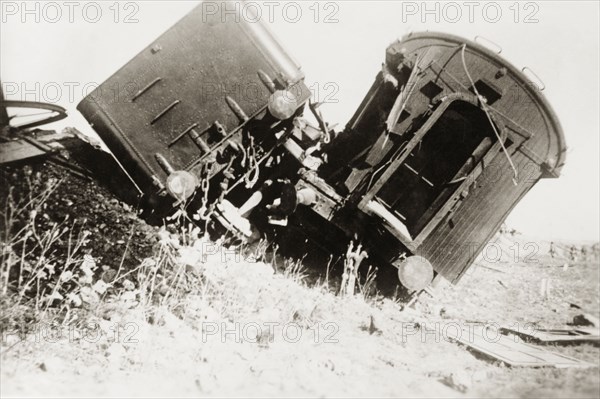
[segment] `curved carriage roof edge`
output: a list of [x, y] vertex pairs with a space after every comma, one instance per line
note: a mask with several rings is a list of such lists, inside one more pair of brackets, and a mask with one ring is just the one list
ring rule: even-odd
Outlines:
[[552, 128], [547, 134], [556, 136], [558, 149], [556, 162], [553, 167], [549, 167], [548, 173], [542, 177], [558, 177], [565, 162], [567, 146], [562, 127], [558, 118], [554, 110], [546, 97], [542, 94], [541, 90], [537, 90], [532, 87], [531, 82], [524, 73], [512, 64], [512, 63], [486, 47], [474, 41], [456, 35], [439, 32], [425, 31], [427, 32], [412, 32], [402, 37], [397, 41], [391, 44], [388, 48], [398, 42], [406, 42], [421, 39], [436, 39], [454, 42], [458, 45], [462, 44], [466, 44], [468, 48], [474, 49], [483, 55], [503, 64], [512, 74], [525, 91], [534, 98], [547, 118]]

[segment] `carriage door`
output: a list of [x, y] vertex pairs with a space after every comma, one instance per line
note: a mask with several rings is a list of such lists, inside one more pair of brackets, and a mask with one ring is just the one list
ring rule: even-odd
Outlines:
[[466, 101], [455, 100], [445, 108], [442, 114], [438, 116], [429, 129], [416, 135], [409, 145], [410, 151], [385, 182], [380, 186], [374, 198], [404, 224], [412, 239], [416, 238], [446, 203], [460, 185], [497, 140], [489, 121], [483, 111], [478, 107]]

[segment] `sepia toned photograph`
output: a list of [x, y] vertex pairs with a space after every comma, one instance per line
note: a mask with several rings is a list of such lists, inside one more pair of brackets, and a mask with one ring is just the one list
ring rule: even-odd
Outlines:
[[600, 3], [593, 1], [464, 1], [336, 0], [258, 1], [126, 0], [80, 1], [0, 0], [0, 398], [165, 398], [178, 397], [409, 398], [599, 398], [600, 391]]

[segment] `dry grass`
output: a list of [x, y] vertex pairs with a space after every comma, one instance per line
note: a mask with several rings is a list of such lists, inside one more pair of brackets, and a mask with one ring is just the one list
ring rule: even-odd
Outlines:
[[[508, 369], [480, 360], [452, 342], [424, 340], [419, 334], [407, 336], [404, 328], [420, 323], [444, 321], [439, 312], [444, 307], [446, 320], [495, 319], [532, 320], [559, 320], [557, 313], [565, 310], [564, 300], [599, 306], [598, 286], [584, 277], [599, 271], [592, 265], [571, 269], [566, 279], [560, 267], [507, 264], [501, 273], [480, 266], [459, 286], [440, 289], [437, 298], [417, 301], [415, 309], [402, 310], [402, 305], [375, 294], [375, 270], [367, 266], [366, 278], [359, 280], [356, 296], [339, 297], [337, 282], [331, 280], [328, 263], [320, 280], [310, 282], [301, 260], [287, 260], [277, 269], [264, 261], [266, 244], [250, 248], [231, 247], [224, 238], [213, 243], [183, 217], [177, 225], [157, 230], [152, 238], [152, 254], [136, 263], [123, 262], [135, 238], [133, 230], [124, 237], [123, 253], [107, 261], [93, 252], [95, 228], [84, 221], [67, 219], [57, 222], [46, 216], [48, 199], [62, 183], [29, 173], [24, 193], [8, 192], [2, 211], [1, 319], [2, 341], [0, 356], [3, 395], [55, 396], [248, 396], [387, 396], [404, 397], [511, 396], [551, 396], [596, 397], [600, 391], [597, 370]], [[581, 346], [553, 349], [597, 364], [598, 348]], [[567, 297], [537, 298], [540, 273], [554, 282], [553, 292]]]

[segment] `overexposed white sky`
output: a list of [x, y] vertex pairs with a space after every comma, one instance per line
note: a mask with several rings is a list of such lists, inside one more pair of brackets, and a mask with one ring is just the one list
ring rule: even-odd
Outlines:
[[[502, 56], [518, 67], [530, 66], [545, 83], [545, 93], [561, 121], [569, 148], [567, 163], [560, 179], [543, 180], [526, 196], [509, 217], [509, 225], [527, 234], [550, 239], [600, 240], [599, 5], [597, 1], [476, 2], [470, 1], [442, 2], [402, 1], [311, 1], [252, 3], [253, 10], [259, 9], [263, 20], [302, 66], [308, 83], [318, 100], [327, 102], [321, 109], [328, 121], [344, 126], [364, 97], [383, 61], [386, 47], [394, 40], [411, 31], [441, 31], [472, 39], [479, 34], [503, 47]], [[94, 133], [75, 107], [80, 100], [196, 5], [198, 1], [112, 1], [80, 2], [4, 1], [0, 2], [0, 75], [7, 98], [57, 103], [68, 109], [70, 116], [53, 127], [73, 126], [88, 134]]]

